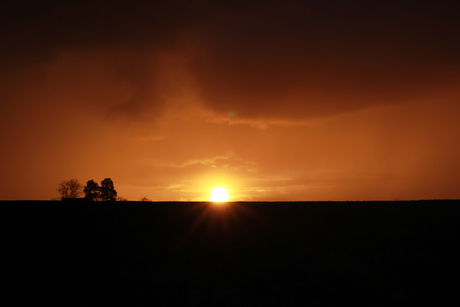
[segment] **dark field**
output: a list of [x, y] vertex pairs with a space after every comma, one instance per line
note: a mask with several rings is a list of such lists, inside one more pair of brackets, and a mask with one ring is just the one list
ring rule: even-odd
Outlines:
[[37, 202], [0, 202], [2, 262], [2, 306], [50, 304], [66, 306], [116, 303], [126, 306], [176, 305], [181, 304], [194, 306], [208, 304], [223, 306], [252, 305], [291, 305], [318, 306], [348, 303], [382, 305], [412, 302], [416, 303], [458, 301], [460, 213], [460, 201], [438, 201], [388, 202], [229, 203], [224, 206], [216, 207], [209, 203], [146, 203], [130, 202], [108, 203]]

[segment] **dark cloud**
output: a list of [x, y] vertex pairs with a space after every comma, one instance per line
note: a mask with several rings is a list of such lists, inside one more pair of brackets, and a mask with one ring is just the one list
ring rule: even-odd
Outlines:
[[3, 68], [3, 74], [10, 74], [18, 70], [27, 69], [53, 62], [61, 52], [82, 53], [90, 51], [103, 51], [107, 53], [125, 53], [135, 58], [139, 51], [156, 51], [174, 48], [190, 21], [192, 15], [187, 12], [186, 6], [181, 5], [180, 1], [131, 1], [117, 0], [109, 2], [79, 1], [21, 1], [9, 2], [0, 8], [0, 63]]
[[89, 1], [37, 1], [33, 3], [23, 3], [19, 1], [6, 5], [2, 11], [2, 36], [4, 40], [13, 44], [10, 48], [15, 48], [29, 47], [23, 51], [29, 54], [40, 49], [66, 48], [75, 49], [114, 47], [127, 49], [151, 46], [163, 46], [175, 41], [177, 35], [187, 24], [189, 17], [177, 1], [113, 1], [109, 3]]
[[3, 78], [8, 78], [15, 72], [52, 63], [64, 52], [79, 54], [95, 52], [109, 56], [116, 54], [125, 60], [112, 63], [113, 79], [121, 78], [135, 93], [129, 98], [112, 106], [112, 112], [135, 117], [152, 108], [159, 115], [166, 104], [165, 95], [182, 89], [182, 83], [161, 82], [164, 66], [153, 64], [160, 54], [179, 53], [188, 58], [187, 66], [204, 105], [217, 113], [247, 118], [302, 118], [340, 113], [377, 104], [391, 103], [422, 97], [428, 93], [443, 92], [456, 87], [460, 78], [458, 4], [440, 1], [282, 1], [148, 1], [144, 0], [130, 1], [119, 0], [108, 3], [89, 1], [17, 1], [4, 4], [0, 12], [0, 62]]
[[458, 84], [460, 63], [457, 55], [460, 50], [460, 42], [457, 34], [460, 29], [454, 8], [447, 4], [409, 1], [411, 4], [363, 2], [324, 1], [323, 2], [289, 2], [270, 7], [248, 7], [226, 11], [216, 18], [216, 23], [203, 31], [203, 42], [207, 53], [194, 63], [193, 71], [201, 87], [205, 104], [218, 112], [234, 114], [244, 117], [309, 117], [338, 113], [377, 104], [398, 102], [422, 97], [428, 93], [453, 89]]

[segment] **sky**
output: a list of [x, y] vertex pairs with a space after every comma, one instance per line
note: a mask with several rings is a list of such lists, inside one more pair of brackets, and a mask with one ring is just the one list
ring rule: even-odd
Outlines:
[[59, 196], [56, 190], [62, 180], [77, 179], [83, 184], [92, 179], [98, 182], [111, 177], [119, 196], [139, 201], [143, 196], [155, 201], [208, 201], [211, 187], [225, 186], [234, 201], [388, 200], [460, 198], [460, 145], [458, 141], [460, 104], [460, 5], [453, 1], [356, 1], [210, 1], [160, 1], [135, 0], [93, 1], [11, 1], [0, 5], [0, 200], [47, 200]]

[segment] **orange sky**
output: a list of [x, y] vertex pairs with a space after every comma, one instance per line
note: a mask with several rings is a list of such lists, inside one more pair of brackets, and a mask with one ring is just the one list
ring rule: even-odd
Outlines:
[[460, 146], [458, 141], [460, 101], [460, 23], [457, 16], [458, 4], [439, 1], [373, 1], [275, 1], [259, 2], [211, 1], [140, 1], [115, 1], [109, 6], [88, 1], [70, 1], [36, 5], [13, 4], [0, 12], [0, 126], [0, 199], [48, 199], [58, 196], [56, 189], [61, 180], [75, 178], [84, 184], [90, 178], [99, 182], [108, 177], [112, 178], [119, 195], [133, 201], [145, 196], [153, 200], [208, 200], [210, 187], [227, 186], [232, 200], [354, 200], [459, 198]]

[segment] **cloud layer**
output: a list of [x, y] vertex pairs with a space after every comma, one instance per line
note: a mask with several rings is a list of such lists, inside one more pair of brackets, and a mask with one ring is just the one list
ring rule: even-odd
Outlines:
[[[183, 1], [114, 1], [108, 6], [89, 1], [52, 2], [30, 5], [10, 4], [2, 12], [2, 65], [8, 72], [52, 63], [65, 52], [85, 57], [90, 53], [97, 53], [105, 57], [112, 57], [112, 63], [92, 63], [92, 70], [109, 65], [112, 72], [111, 78], [130, 87], [132, 95], [114, 107], [113, 111], [135, 116], [151, 108], [158, 114], [172, 92], [182, 91], [185, 86], [192, 86], [204, 106], [221, 115], [244, 118], [299, 119], [342, 113], [373, 105], [403, 102], [454, 90], [459, 83], [460, 47], [458, 35], [460, 28], [454, 3], [408, 1], [404, 2], [389, 1], [384, 4], [361, 1], [307, 1], [267, 2], [201, 1], [191, 3]], [[175, 77], [165, 80], [164, 74], [170, 65], [177, 72]], [[165, 63], [164, 55], [175, 55], [181, 59]], [[188, 78], [189, 83], [184, 85], [183, 78]]]

